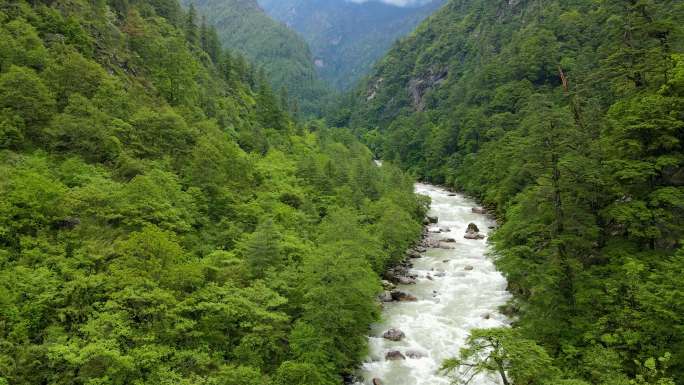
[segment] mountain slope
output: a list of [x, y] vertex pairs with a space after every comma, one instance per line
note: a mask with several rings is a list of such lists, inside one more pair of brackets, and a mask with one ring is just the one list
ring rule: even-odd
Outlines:
[[503, 223], [494, 240], [500, 256], [498, 263], [509, 279], [509, 289], [515, 294], [522, 337], [534, 339], [551, 353], [563, 376], [583, 379], [593, 384], [679, 383], [684, 379], [684, 292], [675, 283], [684, 271], [684, 62], [684, 7], [679, 1], [621, 0], [526, 1], [452, 0], [412, 34], [399, 42], [377, 65], [372, 76], [356, 91], [355, 96], [331, 121], [354, 128], [378, 154], [425, 179], [461, 188], [496, 210]]
[[360, 3], [343, 0], [259, 0], [262, 7], [276, 19], [282, 21], [302, 35], [311, 47], [320, 75], [338, 89], [347, 89], [362, 77], [370, 72], [373, 63], [385, 53], [396, 39], [409, 33], [418, 23], [444, 4], [443, 0], [430, 1], [425, 4], [407, 7], [400, 7], [374, 1]]
[[299, 35], [284, 25], [270, 18], [259, 6], [255, 0], [186, 0], [186, 5], [193, 4], [201, 15], [205, 16], [208, 23], [216, 27], [220, 41], [224, 47], [241, 53], [250, 61], [265, 71], [274, 89], [278, 91], [283, 87], [299, 103], [299, 107], [306, 115], [319, 112], [329, 91], [324, 83], [318, 78], [312, 57], [307, 44]]
[[405, 255], [406, 247], [420, 235], [424, 209], [413, 194], [413, 182], [394, 167], [375, 167], [370, 152], [346, 130], [330, 129], [317, 122], [302, 127], [290, 118], [263, 78], [259, 79], [253, 68], [216, 46], [211, 29], [202, 28], [173, 0], [90, 1], [64, 0], [51, 2], [14, 1], [0, 6], [0, 384], [20, 385], [163, 385], [339, 385], [364, 355], [367, 331], [379, 314], [376, 297], [381, 289], [379, 273]]

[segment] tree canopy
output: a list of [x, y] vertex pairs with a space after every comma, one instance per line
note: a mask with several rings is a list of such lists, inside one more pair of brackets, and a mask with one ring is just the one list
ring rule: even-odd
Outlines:
[[[0, 18], [0, 384], [110, 384], [213, 384], [217, 385], [338, 384], [365, 352], [364, 332], [378, 314], [379, 273], [398, 256], [391, 244], [396, 238], [406, 242], [418, 237], [424, 208], [413, 195], [412, 179], [393, 167], [376, 168], [370, 151], [345, 130], [328, 128], [321, 122], [299, 123], [255, 66], [217, 44], [216, 32], [192, 9], [185, 12], [175, 0], [91, 1], [18, 1], [3, 1]], [[377, 231], [388, 222], [382, 213], [394, 213], [406, 223], [389, 231]], [[335, 228], [344, 228], [356, 236], [337, 237]]]

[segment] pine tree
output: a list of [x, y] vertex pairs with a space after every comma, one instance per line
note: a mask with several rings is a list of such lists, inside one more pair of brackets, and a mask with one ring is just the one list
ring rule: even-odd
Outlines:
[[257, 227], [257, 229], [250, 236], [243, 247], [243, 254], [247, 262], [251, 275], [256, 278], [263, 278], [268, 268], [278, 266], [281, 262], [281, 250], [280, 241], [281, 237], [272, 219], [267, 219]]
[[197, 13], [195, 8], [192, 2], [189, 6], [185, 22], [185, 30], [186, 38], [189, 43], [194, 46], [200, 46], [200, 39], [199, 32], [197, 24]]

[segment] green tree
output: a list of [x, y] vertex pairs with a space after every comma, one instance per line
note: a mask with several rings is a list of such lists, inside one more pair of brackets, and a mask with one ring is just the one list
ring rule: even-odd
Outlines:
[[259, 225], [256, 230], [247, 238], [242, 247], [242, 253], [248, 264], [251, 275], [256, 278], [263, 278], [268, 268], [279, 266], [282, 262], [281, 237], [276, 225], [272, 219], [267, 219]]
[[33, 70], [23, 67], [12, 66], [9, 70], [0, 75], [0, 107], [5, 117], [10, 116], [11, 120], [17, 121], [18, 119], [26, 125], [25, 132], [21, 132], [20, 127], [14, 127], [24, 137], [34, 140], [41, 136], [41, 129], [48, 121], [54, 110], [55, 103], [51, 93], [43, 81], [37, 76]]
[[324, 380], [316, 365], [304, 363], [299, 363], [290, 361], [286, 361], [281, 364], [276, 373], [273, 383], [275, 385], [309, 385], [307, 384], [317, 385], [332, 384], [329, 382]]
[[519, 384], [543, 384], [557, 374], [555, 369], [552, 365], [552, 360], [543, 348], [537, 345], [534, 341], [522, 338], [511, 328], [500, 328], [496, 329], [474, 329], [466, 341], [467, 347], [462, 348], [459, 357], [446, 360], [442, 366], [442, 371], [446, 373], [455, 373], [454, 383], [469, 384], [477, 375], [491, 373], [499, 376], [504, 385]]
[[200, 46], [200, 31], [198, 30], [197, 19], [197, 13], [195, 7], [193, 3], [191, 3], [188, 8], [187, 14], [185, 22], [185, 35], [187, 40], [191, 45], [196, 46]]

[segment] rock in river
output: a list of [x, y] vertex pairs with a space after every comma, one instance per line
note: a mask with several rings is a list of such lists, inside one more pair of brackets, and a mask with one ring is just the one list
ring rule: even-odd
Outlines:
[[478, 233], [474, 233], [468, 232], [470, 233], [466, 233], [464, 236], [465, 239], [476, 240], [483, 239], [486, 237], [482, 234]]
[[400, 330], [395, 328], [391, 328], [383, 334], [383, 338], [393, 341], [399, 341], [405, 337], [405, 333], [404, 332]]
[[438, 217], [436, 216], [427, 216], [427, 218], [428, 222], [433, 224], [438, 222]]
[[414, 350], [409, 350], [405, 352], [406, 357], [413, 359], [419, 359], [427, 356], [426, 355], [426, 354], [420, 351]]
[[407, 254], [408, 257], [414, 259], [420, 258], [422, 257], [419, 251], [417, 250], [409, 250]]
[[406, 358], [400, 351], [394, 350], [392, 351], [388, 351], [385, 355], [385, 359], [388, 360], [405, 360]]
[[487, 214], [487, 210], [483, 208], [480, 207], [476, 207], [471, 209], [472, 213], [481, 214]]
[[383, 293], [378, 297], [381, 302], [392, 302], [394, 299], [390, 291], [383, 291]]
[[402, 302], [406, 302], [417, 301], [416, 297], [410, 294], [400, 291], [396, 290], [392, 290], [394, 291], [391, 291], [391, 296], [393, 300]]
[[411, 277], [399, 276], [397, 279], [398, 283], [401, 284], [405, 285], [416, 284], [416, 280], [415, 279]]
[[479, 233], [479, 229], [476, 224], [472, 223], [469, 223], [467, 228], [466, 233], [464, 236], [465, 239], [484, 239], [485, 237], [484, 235]]

